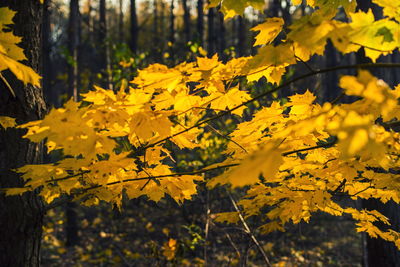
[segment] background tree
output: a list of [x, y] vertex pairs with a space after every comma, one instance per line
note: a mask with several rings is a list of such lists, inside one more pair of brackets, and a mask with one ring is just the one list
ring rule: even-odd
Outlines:
[[135, 0], [131, 0], [130, 3], [130, 39], [130, 47], [133, 53], [137, 53], [138, 41], [138, 36], [139, 32], [137, 15], [136, 8], [136, 2]]

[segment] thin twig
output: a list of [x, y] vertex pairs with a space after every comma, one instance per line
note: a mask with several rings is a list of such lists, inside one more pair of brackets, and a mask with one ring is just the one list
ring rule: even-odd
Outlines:
[[314, 146], [306, 148], [295, 150], [283, 153], [283, 154], [281, 155], [286, 156], [293, 154], [297, 154], [296, 153], [308, 151], [320, 148], [327, 148], [331, 147], [337, 143], [337, 139], [334, 140], [334, 141], [326, 143], [319, 145]]
[[233, 198], [231, 194], [227, 191], [227, 193], [230, 199], [235, 210], [238, 212], [239, 218], [245, 230], [249, 235], [254, 243], [255, 244], [262, 255], [264, 260], [266, 264], [266, 266], [270, 267], [272, 266], [265, 251], [257, 239], [254, 234], [251, 230], [244, 218], [236, 202]]
[[0, 72], [0, 78], [4, 83], [9, 90], [11, 94], [12, 94], [15, 99], [16, 97], [15, 92], [13, 90], [11, 86], [2, 74]]

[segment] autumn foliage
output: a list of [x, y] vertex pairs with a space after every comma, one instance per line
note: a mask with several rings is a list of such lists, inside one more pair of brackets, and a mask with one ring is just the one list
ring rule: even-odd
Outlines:
[[[254, 45], [258, 47], [258, 53], [251, 57], [239, 57], [222, 63], [217, 54], [210, 58], [198, 57], [194, 62], [184, 62], [172, 68], [157, 63], [141, 70], [130, 84], [113, 91], [97, 87], [82, 96], [82, 102], [68, 101], [62, 108], [52, 109], [43, 120], [17, 125], [9, 118], [1, 118], [1, 126], [27, 129], [25, 137], [34, 142], [45, 142], [48, 152], [59, 151], [63, 155], [57, 162], [38, 165], [26, 165], [14, 171], [21, 172], [26, 183], [24, 188], [9, 188], [6, 193], [12, 195], [38, 189], [46, 202], [51, 203], [68, 196], [85, 205], [93, 205], [105, 201], [121, 206], [123, 199], [144, 196], [157, 202], [167, 194], [180, 204], [196, 195], [198, 183], [206, 183], [209, 189], [223, 184], [235, 187], [249, 186], [246, 195], [239, 203], [246, 217], [263, 215], [267, 221], [261, 228], [264, 233], [281, 230], [289, 223], [308, 222], [313, 213], [320, 211], [336, 216], [350, 215], [354, 219], [357, 231], [394, 242], [400, 249], [400, 232], [377, 228], [377, 221], [389, 225], [388, 219], [378, 212], [344, 205], [338, 201], [339, 197], [346, 197], [354, 200], [375, 198], [384, 203], [390, 200], [400, 203], [400, 182], [398, 177], [400, 142], [400, 134], [394, 130], [400, 116], [399, 104], [400, 86], [391, 89], [386, 82], [373, 76], [369, 69], [400, 67], [400, 64], [374, 64], [380, 56], [391, 53], [400, 47], [400, 5], [392, 1], [375, 0], [383, 9], [384, 18], [376, 20], [372, 12], [356, 11], [355, 1], [340, 0], [336, 1], [308, 0], [308, 4], [315, 11], [289, 24], [280, 18], [269, 18], [251, 30], [257, 33]], [[338, 83], [343, 90], [342, 96], [352, 96], [350, 103], [342, 104], [335, 102], [317, 103], [316, 96], [308, 90], [273, 102], [252, 112], [250, 105], [296, 81], [317, 74], [342, 69], [358, 69], [358, 76], [341, 76]], [[364, 49], [365, 55], [374, 63], [333, 67], [329, 69], [314, 69], [291, 80], [282, 82], [282, 78], [290, 66], [300, 63], [306, 65], [313, 55], [323, 55], [328, 39], [343, 55]], [[214, 135], [226, 141], [223, 152], [224, 159], [214, 164], [182, 173], [173, 168], [175, 150], [191, 151], [207, 149], [209, 137]], [[0, 69], [9, 68], [20, 80], [38, 85], [37, 75], [17, 61], [24, 59], [22, 52], [15, 44], [20, 40], [10, 32], [0, 34]], [[227, 19], [243, 13], [246, 6], [261, 7], [264, 2], [259, 0], [242, 1], [225, 0], [221, 8]], [[251, 95], [245, 84], [258, 80], [263, 77], [275, 87], [258, 95]], [[223, 134], [209, 124], [218, 119], [227, 124], [232, 117], [239, 122], [233, 131]], [[218, 214], [216, 221], [234, 223], [240, 219], [236, 212]], [[12, 11], [1, 9], [7, 19], [1, 26], [11, 23]], [[346, 20], [335, 19], [340, 9], [345, 9]], [[210, 179], [203, 175], [218, 170], [220, 174]], [[174, 243], [170, 240], [165, 253], [171, 255]], [[211, 6], [220, 5], [220, 0], [211, 0]]]

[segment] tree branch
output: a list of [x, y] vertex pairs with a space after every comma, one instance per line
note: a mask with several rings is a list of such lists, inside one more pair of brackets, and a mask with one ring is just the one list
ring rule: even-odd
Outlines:
[[[379, 68], [400, 68], [400, 63], [367, 63], [363, 64], [358, 64], [338, 66], [312, 71], [306, 74], [301, 75], [286, 82], [270, 90], [259, 95], [232, 108], [222, 112], [210, 118], [201, 121], [192, 126], [185, 129], [170, 136], [155, 142], [147, 145], [140, 149], [143, 150], [153, 147], [170, 139], [179, 135], [187, 132], [202, 125], [220, 118], [231, 113], [231, 112], [249, 104], [273, 93], [282, 89], [287, 86], [291, 85], [291, 84], [304, 79], [318, 74], [330, 72], [347, 69], [356, 69]], [[264, 71], [270, 67], [259, 70], [255, 71], [256, 72], [245, 74], [248, 75], [255, 74]]]

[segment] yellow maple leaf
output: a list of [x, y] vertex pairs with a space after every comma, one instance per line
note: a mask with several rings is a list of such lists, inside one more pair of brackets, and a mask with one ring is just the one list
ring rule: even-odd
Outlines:
[[11, 128], [16, 126], [16, 123], [15, 118], [13, 118], [5, 116], [0, 116], [0, 124], [3, 128], [8, 129], [6, 128]]
[[247, 185], [254, 184], [258, 182], [261, 174], [267, 180], [273, 178], [276, 174], [280, 166], [283, 162], [282, 155], [281, 156], [282, 150], [277, 148], [275, 144], [271, 142], [267, 144], [263, 147], [257, 151], [256, 151], [242, 160], [239, 166], [231, 168], [231, 169], [222, 175], [211, 180], [211, 184], [224, 183], [222, 184], [229, 183], [234, 187], [239, 187]]
[[256, 81], [262, 77], [266, 77], [269, 82], [274, 83], [279, 83], [282, 76], [285, 72], [285, 67], [296, 63], [294, 52], [291, 48], [291, 44], [287, 43], [284, 43], [277, 46], [269, 45], [260, 48], [257, 55], [250, 59], [244, 69], [244, 72], [247, 73], [247, 79], [250, 81]]
[[[40, 76], [31, 68], [23, 64], [18, 62], [18, 61], [27, 59], [24, 54], [22, 49], [16, 45], [21, 41], [21, 38], [16, 36], [11, 32], [9, 32], [10, 28], [11, 27], [7, 26], [13, 24], [12, 19], [16, 13], [7, 8], [0, 8], [0, 71], [8, 69], [20, 80], [25, 84], [29, 83], [35, 86], [40, 86]], [[10, 91], [14, 94], [10, 86]]]
[[225, 212], [221, 213], [217, 213], [212, 215], [214, 217], [214, 221], [224, 223], [224, 222], [229, 223], [237, 223], [239, 220], [239, 213], [237, 212]]
[[384, 15], [395, 19], [400, 22], [400, 3], [399, 1], [385, 0], [372, 0], [372, 2], [382, 7], [383, 7], [383, 11]]
[[255, 38], [256, 40], [254, 44], [254, 46], [269, 44], [276, 38], [281, 31], [284, 23], [284, 20], [281, 18], [267, 18], [265, 22], [260, 24], [250, 30], [255, 31], [260, 31]]
[[[210, 96], [211, 97], [216, 99], [211, 102], [211, 108], [217, 110], [225, 110], [226, 108], [230, 109], [240, 104], [241, 104], [247, 100], [250, 99], [250, 95], [244, 91], [240, 91], [238, 87], [233, 87], [235, 88], [232, 88], [226, 93], [225, 94], [217, 92]], [[232, 112], [235, 114], [240, 115], [241, 115], [245, 107], [240, 108], [242, 109], [238, 109]]]
[[28, 187], [23, 187], [25, 188], [9, 188], [5, 190], [6, 196], [19, 195], [20, 195], [26, 192], [32, 190]]

